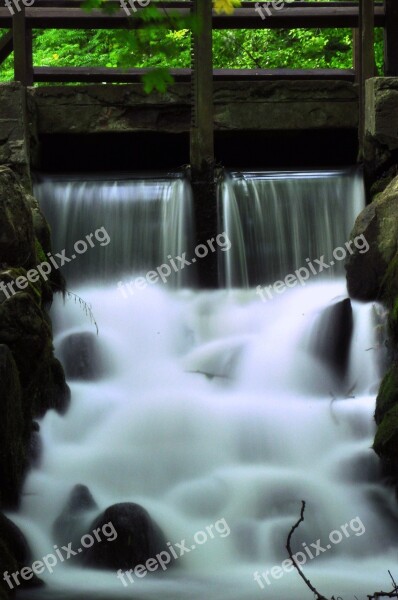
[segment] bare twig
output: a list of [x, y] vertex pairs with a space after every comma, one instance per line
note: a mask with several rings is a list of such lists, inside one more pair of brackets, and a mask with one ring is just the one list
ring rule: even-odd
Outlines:
[[310, 590], [312, 591], [316, 598], [316, 600], [329, 600], [320, 594], [307, 578], [302, 571], [296, 561], [293, 555], [291, 548], [291, 540], [292, 536], [295, 531], [304, 520], [304, 513], [306, 504], [304, 500], [302, 500], [302, 504], [300, 516], [299, 520], [295, 524], [290, 531], [287, 539], [286, 548], [288, 552], [290, 558], [292, 562], [298, 573], [305, 583]]

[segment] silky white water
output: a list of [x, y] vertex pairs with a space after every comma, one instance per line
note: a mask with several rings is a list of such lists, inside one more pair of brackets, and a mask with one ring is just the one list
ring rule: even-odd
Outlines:
[[[25, 595], [30, 599], [129, 597], [156, 600], [236, 600], [264, 598], [271, 600], [306, 600], [313, 596], [294, 571], [258, 584], [254, 579], [254, 572], [265, 573], [288, 558], [285, 545], [288, 532], [298, 518], [302, 499], [307, 502], [304, 522], [294, 536], [294, 552], [320, 539], [323, 547], [332, 546], [302, 567], [321, 594], [340, 596], [346, 600], [389, 587], [388, 568], [395, 569], [397, 505], [392, 490], [382, 485], [377, 458], [370, 448], [374, 433], [373, 416], [381, 350], [375, 335], [377, 307], [353, 303], [354, 331], [347, 377], [347, 392], [343, 392], [331, 370], [312, 352], [308, 340], [324, 308], [346, 296], [344, 280], [310, 281], [264, 303], [253, 290], [213, 291], [174, 290], [160, 282], [125, 298], [117, 287], [118, 279], [105, 278], [72, 289], [91, 305], [99, 330], [97, 341], [107, 368], [104, 377], [95, 381], [71, 381], [72, 404], [64, 417], [50, 411], [41, 422], [43, 454], [40, 466], [32, 470], [27, 479], [20, 513], [13, 516], [28, 538], [37, 561], [53, 550], [52, 526], [75, 483], [87, 484], [101, 511], [114, 503], [128, 501], [143, 505], [162, 528], [171, 544], [185, 539], [190, 551], [179, 559], [179, 566], [160, 576], [157, 572], [124, 587], [116, 573], [75, 568], [65, 563], [57, 565], [53, 574], [41, 574], [48, 587]], [[71, 333], [96, 330], [76, 302], [57, 299], [53, 308], [56, 351]], [[195, 533], [222, 519], [228, 524], [230, 535], [219, 535], [192, 550]], [[349, 529], [340, 543], [329, 543], [329, 535], [357, 517], [364, 528]]]

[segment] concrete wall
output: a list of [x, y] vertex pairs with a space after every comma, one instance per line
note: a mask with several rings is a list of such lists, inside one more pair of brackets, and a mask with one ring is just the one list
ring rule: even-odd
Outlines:
[[[140, 84], [113, 86], [108, 85], [40, 87], [28, 91], [36, 111], [37, 129], [40, 134], [63, 133], [136, 132], [157, 132], [180, 133], [189, 131], [191, 89], [189, 84], [181, 83], [175, 85], [165, 94], [145, 94]], [[215, 119], [216, 130], [223, 131], [251, 130], [256, 131], [350, 128], [356, 128], [358, 120], [358, 96], [357, 87], [349, 82], [337, 81], [282, 81], [264, 82], [254, 81], [250, 82], [217, 82], [214, 89]]]

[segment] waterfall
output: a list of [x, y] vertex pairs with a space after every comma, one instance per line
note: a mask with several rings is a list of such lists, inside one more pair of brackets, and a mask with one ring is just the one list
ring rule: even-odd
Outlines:
[[[378, 461], [372, 450], [374, 402], [384, 358], [382, 345], [374, 333], [383, 323], [378, 306], [347, 302], [345, 283], [338, 269], [332, 277], [311, 279], [264, 303], [251, 285], [283, 277], [310, 257], [325, 255], [347, 240], [355, 215], [364, 203], [360, 178], [355, 174], [246, 174], [225, 184], [220, 206], [222, 222], [232, 241], [225, 270], [229, 289], [202, 291], [186, 286], [173, 288], [159, 281], [128, 295], [119, 293], [118, 279], [156, 267], [164, 257], [159, 247], [174, 255], [192, 247], [190, 194], [184, 181], [87, 182], [46, 179], [36, 184], [36, 193], [52, 226], [55, 248], [68, 248], [96, 228], [105, 227], [111, 240], [107, 247], [98, 247], [85, 264], [78, 256], [71, 275], [73, 291], [90, 304], [99, 329], [99, 336], [77, 303], [56, 298], [53, 308], [55, 348], [69, 375], [73, 403], [64, 417], [51, 410], [40, 423], [43, 452], [41, 462], [28, 474], [20, 512], [12, 516], [27, 536], [37, 561], [63, 541], [53, 536], [53, 526], [75, 484], [87, 485], [101, 511], [117, 502], [136, 502], [148, 510], [172, 545], [185, 539], [188, 547], [177, 568], [137, 578], [125, 588], [114, 572], [79, 568], [66, 562], [41, 575], [48, 587], [20, 595], [28, 600], [50, 600], [80, 598], [175, 600], [311, 599], [312, 595], [294, 570], [284, 569], [286, 536], [299, 517], [302, 499], [306, 501], [305, 521], [295, 533], [293, 547], [307, 559], [302, 569], [324, 596], [360, 597], [390, 585], [387, 570], [395, 564], [398, 513], [393, 491], [382, 484]], [[67, 347], [72, 337], [84, 334], [90, 339], [91, 361], [97, 356], [92, 373], [80, 378]], [[343, 333], [336, 337], [337, 352], [346, 338], [347, 349], [343, 375], [331, 365], [328, 341], [322, 337], [326, 327]], [[227, 524], [222, 533], [193, 548], [195, 534], [218, 522]], [[345, 322], [352, 324], [352, 335], [345, 335]]]
[[[342, 171], [321, 172], [233, 173], [227, 176], [221, 186], [219, 202], [220, 219], [231, 240], [232, 251], [223, 256], [222, 273], [224, 281], [228, 287], [236, 287], [263, 284], [277, 280], [305, 264], [307, 258], [313, 259], [325, 254], [327, 260], [332, 255], [332, 251], [348, 240], [353, 221], [364, 205], [364, 193], [361, 172], [346, 170]], [[326, 273], [332, 277], [344, 272], [343, 263], [338, 263]]]
[[[78, 257], [78, 262], [64, 265], [64, 273], [68, 281], [83, 279], [106, 279], [130, 273], [142, 273], [166, 262], [168, 255], [175, 256], [191, 249], [193, 236], [192, 196], [190, 187], [184, 179], [175, 176], [140, 179], [132, 177], [89, 177], [85, 180], [73, 180], [60, 176], [56, 178], [41, 176], [36, 183], [35, 190], [37, 198], [51, 225], [54, 242], [67, 249], [72, 248], [76, 241], [85, 240], [87, 235], [104, 226], [112, 242], [105, 247], [94, 246]], [[191, 283], [194, 276], [191, 269], [190, 277], [184, 278], [185, 273], [180, 272], [174, 279], [178, 285]]]

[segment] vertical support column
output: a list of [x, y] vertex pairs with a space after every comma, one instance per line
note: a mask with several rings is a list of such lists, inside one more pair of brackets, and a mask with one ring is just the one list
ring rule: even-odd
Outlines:
[[397, 0], [384, 0], [385, 6], [385, 12], [386, 18], [384, 36], [384, 50], [385, 72], [385, 76], [398, 76], [398, 4]]
[[26, 24], [25, 6], [22, 2], [19, 6], [19, 10], [13, 15], [13, 33], [14, 55], [14, 80], [20, 82], [25, 86], [29, 86], [33, 84], [33, 63], [32, 40], [32, 31]]
[[199, 24], [200, 29], [197, 33], [193, 33], [192, 50], [192, 87], [193, 97], [191, 131], [191, 167], [193, 171], [200, 172], [209, 164], [214, 163], [213, 86], [212, 28], [212, 0], [193, 0], [193, 14]]
[[359, 33], [359, 29], [355, 27], [352, 31], [353, 41], [353, 65], [355, 77], [355, 82], [359, 84], [360, 78], [360, 53], [361, 47]]
[[[197, 234], [196, 239], [198, 244], [215, 237], [217, 233], [217, 204], [214, 165], [214, 120], [213, 97], [213, 68], [212, 45], [212, 0], [193, 0], [192, 13], [196, 20], [200, 30], [192, 33], [192, 73], [191, 77], [192, 93], [190, 144], [191, 179], [193, 191]], [[201, 287], [214, 287], [218, 285], [217, 253], [213, 252], [198, 263], [199, 273], [199, 282]]]
[[374, 35], [374, 0], [360, 0], [359, 7], [359, 35], [361, 48], [360, 50], [359, 71], [360, 73], [359, 82], [359, 149], [360, 159], [362, 159], [364, 153], [365, 133], [365, 84], [366, 80], [373, 76], [375, 72]]

